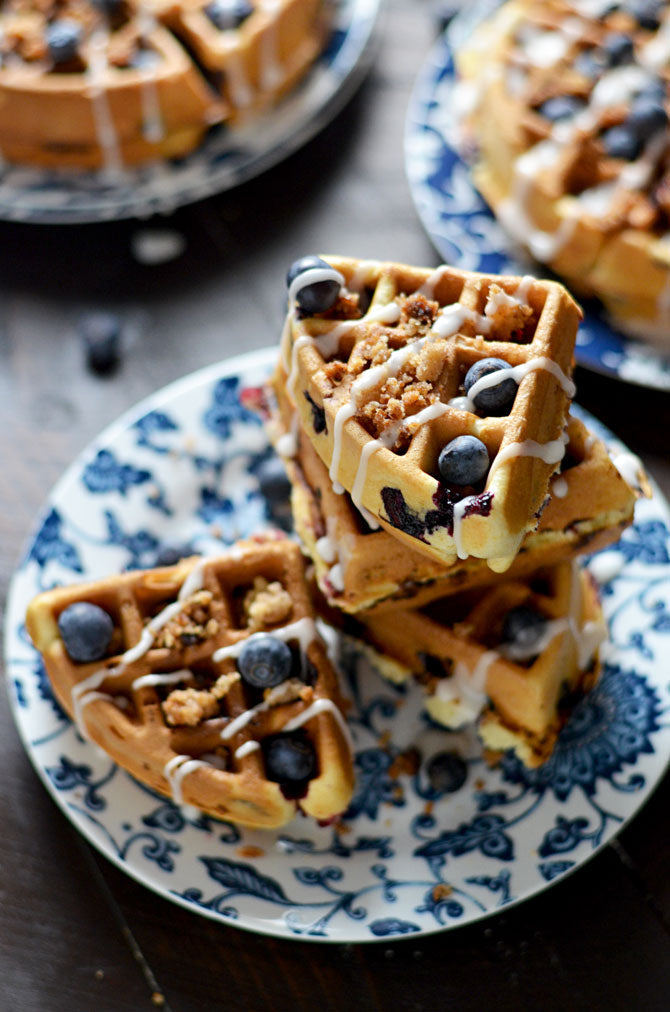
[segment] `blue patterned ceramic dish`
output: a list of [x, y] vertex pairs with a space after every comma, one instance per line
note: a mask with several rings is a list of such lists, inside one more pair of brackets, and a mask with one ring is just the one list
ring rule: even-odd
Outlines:
[[[405, 164], [413, 199], [422, 222], [436, 248], [446, 262], [465, 269], [496, 273], [546, 273], [546, 269], [528, 259], [501, 228], [473, 184], [470, 170], [457, 153], [457, 134], [450, 96], [454, 83], [453, 52], [477, 22], [501, 0], [477, 0], [455, 19], [430, 52], [418, 76], [408, 110], [405, 133]], [[588, 307], [578, 338], [575, 356], [580, 365], [595, 371], [647, 387], [670, 390], [670, 358], [657, 349], [626, 337], [614, 330], [596, 308]]]
[[276, 107], [247, 126], [238, 129], [216, 128], [196, 151], [186, 157], [126, 171], [111, 180], [99, 172], [72, 173], [4, 164], [0, 167], [0, 219], [45, 224], [65, 224], [94, 222], [171, 213], [178, 207], [231, 188], [271, 167], [307, 142], [340, 111], [362, 81], [374, 54], [372, 35], [381, 0], [334, 0], [334, 22], [328, 46], [303, 82]]
[[[158, 893], [211, 918], [266, 933], [306, 939], [364, 941], [456, 927], [530, 897], [587, 860], [637, 811], [664, 772], [670, 748], [670, 510], [660, 496], [640, 504], [635, 526], [594, 565], [617, 574], [603, 588], [612, 643], [601, 683], [573, 715], [550, 762], [531, 772], [509, 757], [494, 772], [486, 767], [473, 734], [444, 732], [422, 718], [420, 692], [392, 687], [345, 653], [345, 691], [353, 702], [350, 723], [356, 744], [357, 786], [343, 833], [300, 817], [280, 831], [249, 831], [184, 810], [135, 782], [90, 743], [82, 741], [53, 698], [40, 659], [27, 639], [24, 623], [26, 603], [38, 591], [57, 583], [97, 577], [122, 568], [151, 565], [161, 541], [190, 539], [204, 552], [273, 522], [255, 476], [272, 452], [252, 404], [258, 387], [268, 376], [276, 351], [270, 349], [205, 369], [152, 396], [110, 428], [77, 460], [53, 491], [9, 588], [6, 622], [6, 668], [13, 713], [28, 754], [53, 797], [80, 832], [119, 867]], [[457, 751], [465, 781], [456, 792], [440, 794], [427, 780], [427, 759], [442, 751]], [[394, 775], [393, 760], [411, 745], [419, 749], [424, 759], [414, 775]], [[379, 747], [388, 731], [392, 745]]]

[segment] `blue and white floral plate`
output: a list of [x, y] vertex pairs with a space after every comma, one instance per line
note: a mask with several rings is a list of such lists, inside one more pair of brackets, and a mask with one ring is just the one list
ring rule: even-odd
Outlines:
[[[191, 540], [203, 552], [270, 524], [271, 508], [259, 493], [258, 470], [272, 453], [257, 414], [251, 408], [277, 354], [269, 349], [215, 365], [167, 387], [124, 416], [83, 453], [53, 490], [11, 583], [6, 618], [6, 669], [13, 713], [28, 755], [51, 794], [78, 830], [117, 866], [164, 897], [216, 920], [265, 933], [298, 938], [352, 942], [431, 932], [462, 925], [532, 896], [586, 861], [638, 810], [664, 772], [670, 748], [670, 510], [660, 495], [640, 503], [636, 522], [618, 545], [588, 563], [612, 578], [602, 587], [612, 640], [601, 683], [573, 715], [550, 762], [533, 772], [508, 757], [496, 771], [486, 767], [473, 734], [440, 731], [422, 716], [420, 690], [394, 688], [349, 655], [344, 689], [353, 702], [350, 723], [356, 746], [357, 787], [342, 830], [320, 826], [301, 816], [279, 831], [251, 831], [183, 810], [137, 783], [91, 743], [82, 741], [53, 698], [40, 658], [28, 642], [24, 624], [25, 607], [35, 593], [56, 583], [95, 578], [124, 568], [151, 565], [162, 540]], [[465, 782], [455, 793], [436, 793], [426, 777], [426, 760], [444, 750], [459, 752], [468, 767]], [[397, 776], [394, 758], [414, 745], [424, 758], [416, 773]]]
[[364, 78], [374, 55], [372, 36], [381, 0], [333, 0], [333, 25], [328, 45], [304, 81], [274, 108], [246, 126], [236, 129], [223, 127], [213, 130], [198, 149], [184, 158], [124, 171], [113, 179], [98, 172], [77, 173], [10, 165], [0, 165], [0, 219], [45, 224], [75, 224], [172, 213], [176, 208], [229, 189], [257, 175], [284, 159], [316, 135], [344, 106]]
[[[546, 269], [531, 261], [512, 241], [495, 219], [491, 211], [474, 186], [470, 170], [458, 153], [458, 137], [454, 106], [451, 97], [455, 80], [453, 54], [478, 22], [498, 4], [501, 0], [476, 0], [457, 16], [429, 53], [416, 81], [407, 115], [404, 146], [406, 170], [414, 202], [421, 220], [433, 243], [445, 261], [465, 269], [494, 273], [543, 273]], [[670, 358], [657, 349], [618, 333], [595, 308], [589, 306], [577, 339], [576, 358], [579, 364], [594, 371], [650, 388], [670, 390]]]

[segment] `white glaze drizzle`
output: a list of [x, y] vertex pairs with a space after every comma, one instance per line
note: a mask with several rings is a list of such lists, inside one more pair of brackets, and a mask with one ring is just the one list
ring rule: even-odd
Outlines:
[[455, 708], [453, 720], [449, 722], [449, 726], [456, 728], [475, 721], [481, 712], [487, 700], [486, 682], [489, 669], [499, 656], [498, 651], [490, 650], [481, 654], [472, 672], [465, 663], [457, 663], [451, 676], [439, 680], [434, 694], [436, 699], [443, 703], [452, 704]]
[[259, 742], [253, 739], [251, 739], [237, 748], [234, 753], [234, 757], [236, 760], [240, 760], [250, 754], [258, 750], [260, 750], [261, 746]]
[[340, 710], [334, 702], [329, 699], [322, 698], [317, 700], [302, 712], [289, 720], [284, 726], [283, 730], [289, 732], [297, 729], [319, 714], [326, 712], [331, 713], [337, 722], [348, 745], [350, 750], [353, 751], [353, 744], [350, 732], [345, 720]]
[[345, 281], [343, 274], [329, 266], [327, 267], [313, 267], [298, 274], [293, 280], [289, 288], [288, 295], [289, 306], [294, 305], [300, 292], [305, 288], [317, 283], [328, 281], [335, 281], [343, 288]]
[[625, 557], [623, 553], [613, 551], [609, 551], [596, 556], [589, 562], [589, 571], [599, 585], [605, 585], [617, 577], [623, 570], [625, 563]]
[[[142, 132], [145, 139], [151, 143], [158, 143], [165, 137], [165, 127], [161, 109], [155, 67], [150, 66], [140, 71], [142, 80], [141, 89], [142, 117]], [[150, 38], [155, 31], [157, 26], [156, 19], [145, 0], [139, 0], [137, 12], [141, 38]]]
[[508, 379], [513, 379], [518, 385], [523, 378], [531, 372], [539, 370], [549, 371], [559, 383], [565, 393], [572, 399], [576, 391], [575, 385], [565, 374], [556, 362], [545, 356], [539, 356], [508, 369], [501, 368], [483, 376], [473, 384], [467, 395], [454, 398], [448, 403], [460, 409], [476, 413], [475, 398], [483, 390], [492, 388]]
[[612, 453], [611, 458], [613, 464], [621, 476], [632, 489], [641, 490], [641, 485], [640, 477], [644, 472], [643, 465], [638, 457], [632, 453], [627, 451]]
[[89, 39], [88, 65], [85, 74], [87, 83], [86, 90], [91, 102], [96, 132], [103, 159], [103, 169], [111, 174], [119, 174], [123, 166], [117, 133], [114, 124], [105, 87], [109, 70], [107, 51], [109, 34], [105, 26], [94, 29]]
[[498, 452], [489, 471], [489, 480], [495, 469], [508, 459], [519, 456], [526, 456], [540, 458], [545, 464], [555, 464], [561, 461], [565, 453], [565, 443], [563, 438], [542, 443], [530, 439], [509, 444]]
[[555, 497], [561, 499], [567, 496], [569, 489], [568, 484], [565, 478], [561, 476], [559, 476], [552, 481], [550, 487], [550, 494]]
[[188, 669], [181, 669], [177, 671], [168, 673], [152, 673], [138, 677], [131, 683], [130, 688], [133, 693], [147, 687], [154, 687], [160, 685], [176, 684], [192, 678], [192, 672]]
[[[292, 623], [272, 630], [270, 635], [285, 642], [293, 639], [298, 641], [303, 655], [308, 645], [318, 637], [314, 620], [308, 617], [304, 617]], [[268, 633], [256, 632], [247, 637], [227, 646], [219, 648], [211, 657], [216, 664], [225, 659], [238, 657], [245, 645], [254, 639], [268, 635]]]
[[183, 804], [182, 782], [187, 775], [197, 769], [203, 767], [208, 766], [209, 764], [188, 755], [176, 755], [169, 760], [165, 765], [163, 769], [163, 774], [168, 782], [173, 800], [178, 805]]

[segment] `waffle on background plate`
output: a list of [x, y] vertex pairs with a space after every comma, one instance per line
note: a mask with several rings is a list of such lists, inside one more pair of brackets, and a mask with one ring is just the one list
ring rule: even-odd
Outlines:
[[455, 56], [460, 82], [454, 94], [464, 153], [472, 161], [475, 182], [506, 230], [538, 259], [552, 267], [580, 295], [598, 297], [617, 326], [631, 334], [657, 341], [667, 348], [670, 325], [670, 131], [668, 120], [668, 94], [670, 75], [670, 3], [610, 3], [587, 0], [509, 0], [475, 31]]
[[66, 0], [3, 0], [0, 12], [0, 150], [6, 161], [54, 168], [119, 170], [153, 160], [182, 156], [193, 150], [213, 124], [242, 122], [271, 105], [299, 80], [323, 48], [327, 32], [327, 4], [322, 0]]
[[[26, 625], [36, 647], [41, 651], [54, 692], [83, 735], [94, 741], [133, 776], [155, 790], [221, 818], [260, 828], [284, 825], [300, 810], [318, 819], [330, 819], [346, 809], [353, 789], [351, 748], [335, 674], [314, 624], [314, 615], [298, 546], [285, 539], [242, 542], [220, 557], [186, 560], [172, 567], [124, 573], [94, 583], [60, 588], [40, 594], [29, 606]], [[59, 628], [59, 618], [70, 605], [82, 602], [99, 606], [112, 618], [114, 631], [104, 658], [83, 663], [72, 661]], [[235, 669], [244, 644], [266, 633], [293, 648], [289, 677], [265, 691], [246, 682]], [[301, 736], [315, 755], [315, 768], [309, 780], [288, 786], [268, 779], [266, 746], [283, 735]]]
[[[326, 257], [344, 286], [338, 300], [326, 312], [311, 316], [291, 305], [283, 335], [281, 363], [288, 393], [297, 407], [301, 423], [336, 487], [345, 487], [356, 504], [397, 538], [447, 565], [468, 555], [486, 559], [492, 570], [507, 569], [528, 530], [534, 529], [553, 472], [564, 451], [562, 436], [574, 387], [570, 378], [580, 309], [561, 285], [529, 278], [486, 276], [444, 266], [433, 271], [401, 264]], [[484, 483], [467, 496], [455, 494], [436, 477], [439, 450], [460, 434], [474, 436], [484, 443], [491, 463]], [[463, 397], [463, 382], [470, 369], [483, 359], [495, 359], [514, 370], [518, 388], [513, 403], [504, 413], [478, 413]]]

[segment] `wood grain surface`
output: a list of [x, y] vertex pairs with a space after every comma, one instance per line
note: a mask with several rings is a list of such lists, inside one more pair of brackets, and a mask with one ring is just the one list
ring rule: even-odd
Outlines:
[[[160, 1007], [177, 1012], [224, 1009], [228, 1012], [335, 1012], [340, 1009], [433, 1012], [440, 1010], [664, 1010], [670, 1007], [670, 785], [667, 776], [643, 810], [616, 840], [580, 870], [545, 893], [483, 922], [423, 939], [368, 945], [316, 945], [260, 937], [208, 921], [159, 898], [112, 866], [83, 842], [48, 796], [25, 756], [3, 693], [0, 699], [2, 774], [0, 786], [0, 1012], [122, 1012]], [[316, 139], [271, 172], [231, 192], [179, 211], [169, 221], [62, 228], [0, 224], [0, 590], [3, 600], [19, 551], [51, 486], [74, 457], [101, 429], [143, 396], [187, 372], [238, 352], [278, 341], [286, 266], [303, 252], [332, 252], [434, 265], [440, 261], [418, 221], [404, 176], [402, 145], [405, 114], [412, 84], [437, 30], [436, 5], [425, 0], [387, 0], [375, 67], [354, 100]], [[670, 396], [578, 371], [578, 400], [638, 452], [666, 494], [670, 495]], [[127, 333], [121, 367], [105, 379], [88, 372], [76, 326], [81, 313], [99, 307], [124, 314]], [[163, 265], [142, 266], [132, 254], [137, 232], [150, 226], [174, 229], [186, 239], [184, 254]]]

